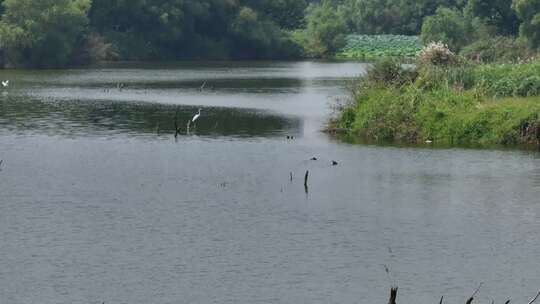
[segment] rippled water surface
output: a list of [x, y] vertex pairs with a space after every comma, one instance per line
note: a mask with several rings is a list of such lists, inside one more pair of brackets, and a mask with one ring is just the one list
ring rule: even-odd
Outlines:
[[[540, 154], [528, 151], [517, 151], [381, 147], [341, 143], [320, 132], [337, 97], [345, 95], [348, 80], [363, 73], [365, 65], [354, 63], [289, 62], [194, 63], [118, 65], [91, 69], [42, 71], [0, 71], [0, 79], [11, 79], [11, 86], [0, 95], [0, 232], [0, 303], [385, 303], [391, 280], [400, 284], [400, 303], [436, 303], [443, 294], [449, 303], [463, 303], [481, 281], [485, 283], [477, 296], [482, 302], [503, 302], [509, 297], [521, 304], [536, 292], [540, 283]], [[200, 107], [203, 115], [188, 130], [187, 123]], [[310, 173], [308, 193], [304, 190], [303, 177], [307, 169]], [[387, 277], [383, 265], [390, 267], [391, 277]], [[175, 139], [175, 123], [180, 131]]]

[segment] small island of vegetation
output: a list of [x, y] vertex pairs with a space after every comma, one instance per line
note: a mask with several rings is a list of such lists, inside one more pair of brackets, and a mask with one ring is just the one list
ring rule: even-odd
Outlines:
[[330, 130], [344, 131], [349, 137], [378, 142], [431, 143], [468, 145], [472, 144], [529, 145], [540, 146], [540, 61], [537, 57], [537, 51], [540, 44], [540, 27], [537, 21], [540, 16], [540, 1], [522, 0], [508, 0], [492, 1], [470, 0], [452, 6], [439, 6], [434, 15], [423, 18], [420, 35], [424, 48], [413, 56], [380, 56], [369, 68], [367, 74], [353, 86], [350, 101], [339, 108], [338, 118], [332, 121]]

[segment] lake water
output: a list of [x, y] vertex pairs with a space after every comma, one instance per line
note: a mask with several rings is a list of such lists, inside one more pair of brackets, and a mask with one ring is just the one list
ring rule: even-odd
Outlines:
[[[400, 285], [398, 303], [436, 303], [443, 294], [449, 303], [464, 303], [480, 282], [484, 283], [478, 295], [479, 301], [502, 303], [508, 298], [522, 304], [540, 288], [540, 153], [527, 151], [382, 147], [341, 143], [320, 132], [337, 97], [345, 95], [348, 80], [364, 72], [365, 65], [353, 63], [289, 62], [233, 62], [225, 63], [200, 63], [119, 65], [90, 69], [47, 71], [0, 71], [0, 78], [12, 81], [0, 97], [0, 250], [0, 304], [52, 303], [386, 303], [391, 280]], [[187, 121], [201, 108], [203, 113], [196, 124], [186, 131]], [[310, 170], [308, 194], [303, 187], [303, 175]], [[388, 279], [383, 265], [389, 266], [392, 275]], [[175, 119], [181, 134], [175, 139]]]

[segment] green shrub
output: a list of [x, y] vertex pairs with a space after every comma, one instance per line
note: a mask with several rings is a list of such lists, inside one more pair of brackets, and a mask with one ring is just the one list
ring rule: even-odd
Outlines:
[[535, 76], [530, 76], [522, 80], [521, 81], [514, 91], [514, 96], [536, 96], [540, 95], [540, 76], [534, 75]]
[[449, 46], [451, 50], [458, 51], [470, 42], [471, 36], [471, 27], [467, 19], [463, 16], [462, 12], [444, 7], [440, 7], [437, 11], [435, 15], [426, 17], [422, 26], [421, 35], [422, 41], [426, 44], [432, 42], [441, 42]]
[[474, 76], [477, 87], [484, 91], [486, 95], [495, 97], [518, 96], [535, 96], [540, 95], [539, 85], [540, 65], [540, 61], [535, 61], [528, 64], [505, 64], [497, 65], [493, 64], [487, 65], [481, 65], [474, 69]]
[[452, 66], [440, 66], [425, 64], [419, 65], [418, 73], [419, 75], [415, 83], [416, 86], [425, 90], [430, 90], [444, 88], [451, 88], [457, 90], [467, 90], [473, 88], [475, 85], [475, 81], [473, 72], [474, 66], [464, 64]]
[[428, 65], [442, 66], [447, 65], [452, 65], [458, 63], [458, 59], [456, 55], [451, 51], [447, 45], [441, 42], [431, 42], [423, 48], [419, 54], [418, 58], [421, 64]]
[[518, 39], [510, 37], [497, 36], [499, 37], [485, 38], [475, 42], [463, 48], [460, 54], [465, 58], [479, 62], [492, 63], [492, 62], [509, 63], [516, 63], [523, 59], [528, 58], [533, 56], [534, 52], [528, 48], [525, 44]]
[[377, 61], [371, 65], [365, 78], [367, 82], [373, 85], [378, 85], [385, 86], [390, 85], [395, 86], [399, 86], [404, 84], [413, 82], [417, 76], [416, 69], [411, 67], [409, 68], [403, 65], [401, 61], [391, 58], [384, 58], [384, 59]]

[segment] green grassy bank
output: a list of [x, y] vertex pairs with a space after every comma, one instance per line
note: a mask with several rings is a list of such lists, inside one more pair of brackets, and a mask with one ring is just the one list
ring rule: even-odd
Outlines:
[[414, 67], [405, 67], [394, 61], [387, 61], [374, 64], [366, 77], [359, 81], [352, 90], [350, 102], [340, 108], [339, 115], [332, 123], [332, 128], [346, 131], [351, 135], [371, 141], [419, 143], [429, 141], [447, 144], [469, 144], [540, 145], [540, 60], [528, 63], [504, 65], [476, 65], [469, 63], [436, 64], [420, 62]]

